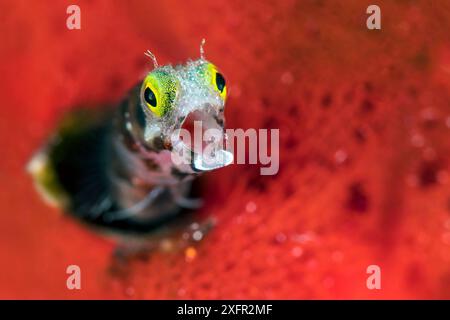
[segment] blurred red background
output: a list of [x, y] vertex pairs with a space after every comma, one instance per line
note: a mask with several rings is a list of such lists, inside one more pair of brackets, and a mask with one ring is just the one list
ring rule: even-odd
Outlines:
[[[450, 37], [450, 4], [443, 1], [376, 1], [382, 12], [382, 30], [368, 31], [366, 8], [373, 1], [136, 1], [0, 1], [0, 6], [0, 105], [0, 181], [0, 298], [207, 298], [286, 298], [290, 299], [345, 298], [450, 298]], [[275, 176], [260, 176], [258, 166], [235, 165], [204, 176], [206, 204], [198, 214], [217, 218], [218, 224], [195, 248], [197, 256], [187, 261], [184, 253], [152, 253], [147, 260], [132, 260], [121, 277], [109, 272], [115, 244], [42, 203], [25, 171], [26, 162], [57, 125], [59, 117], [73, 106], [88, 103], [116, 101], [152, 67], [143, 52], [150, 48], [161, 64], [182, 62], [197, 57], [200, 38], [207, 38], [206, 55], [225, 73], [230, 91], [227, 107], [227, 126], [231, 128], [280, 128], [280, 172]], [[82, 290], [72, 291], [66, 289], [66, 267], [72, 263], [82, 267]], [[366, 286], [366, 267], [374, 263], [382, 267], [382, 289], [370, 291]], [[81, 30], [66, 29], [66, 6], [75, 3], [81, 7]]]

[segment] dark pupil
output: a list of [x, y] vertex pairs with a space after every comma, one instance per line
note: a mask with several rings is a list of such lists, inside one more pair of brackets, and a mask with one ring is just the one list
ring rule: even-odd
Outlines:
[[224, 77], [220, 73], [216, 73], [216, 83], [217, 87], [220, 92], [223, 92], [224, 89], [226, 84]]
[[157, 102], [156, 99], [154, 92], [149, 88], [147, 87], [145, 90], [144, 94], [144, 98], [147, 103], [154, 107], [156, 107]]

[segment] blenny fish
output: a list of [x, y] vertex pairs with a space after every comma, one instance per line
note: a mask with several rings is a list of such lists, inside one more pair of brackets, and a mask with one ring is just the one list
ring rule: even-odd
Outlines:
[[[180, 213], [181, 208], [197, 208], [201, 199], [190, 199], [189, 194], [193, 179], [203, 172], [220, 168], [233, 162], [233, 154], [224, 149], [220, 139], [213, 140], [215, 161], [203, 162], [204, 155], [181, 138], [176, 132], [198, 120], [204, 129], [217, 129], [226, 140], [224, 128], [224, 110], [227, 93], [225, 78], [215, 65], [205, 59], [203, 49], [204, 40], [200, 48], [200, 58], [177, 66], [167, 65], [159, 66], [152, 52], [145, 53], [153, 60], [154, 68], [144, 79], [130, 90], [127, 96], [118, 105], [107, 108], [82, 108], [71, 112], [63, 118], [55, 133], [30, 161], [28, 168], [41, 195], [50, 203], [86, 222], [116, 230], [149, 232]], [[185, 161], [173, 161], [182, 153]]]

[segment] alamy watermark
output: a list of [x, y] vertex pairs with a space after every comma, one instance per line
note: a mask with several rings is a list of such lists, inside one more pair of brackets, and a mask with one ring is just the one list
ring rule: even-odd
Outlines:
[[379, 6], [377, 5], [369, 5], [366, 10], [366, 13], [371, 15], [367, 18], [366, 23], [366, 25], [369, 30], [380, 30], [381, 28], [381, 10]]
[[366, 270], [366, 273], [370, 275], [367, 279], [366, 281], [366, 285], [369, 290], [380, 289], [381, 289], [381, 268], [377, 265], [369, 265]]
[[81, 270], [79, 266], [77, 265], [69, 265], [66, 269], [66, 273], [70, 276], [68, 276], [66, 281], [66, 285], [69, 290], [80, 290], [81, 288]]
[[261, 164], [260, 175], [276, 175], [279, 170], [279, 158], [280, 154], [279, 145], [279, 129], [226, 129], [225, 131], [215, 128], [209, 128], [203, 131], [203, 125], [202, 121], [194, 121], [194, 127], [193, 134], [188, 130], [182, 128], [177, 130], [172, 134], [171, 139], [173, 145], [172, 160], [176, 165], [188, 165], [192, 163], [194, 157], [196, 161], [201, 162], [197, 165], [207, 168], [211, 168], [225, 166], [231, 163], [242, 164]]
[[66, 10], [66, 13], [70, 15], [66, 18], [66, 25], [67, 29], [72, 30], [80, 30], [81, 28], [81, 10], [79, 6], [77, 5], [69, 5]]

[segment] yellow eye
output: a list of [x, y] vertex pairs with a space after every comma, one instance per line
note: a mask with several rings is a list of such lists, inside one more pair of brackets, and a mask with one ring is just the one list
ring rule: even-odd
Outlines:
[[142, 98], [146, 105], [156, 116], [161, 117], [171, 110], [178, 91], [178, 81], [171, 73], [161, 70], [156, 70], [149, 74], [144, 81], [141, 90], [142, 94]]
[[216, 72], [215, 77], [215, 85], [216, 89], [220, 92], [221, 97], [224, 99], [226, 98], [226, 91], [227, 93], [226, 83], [224, 78], [222, 74], [218, 72]]
[[210, 76], [211, 82], [214, 88], [219, 94], [224, 101], [226, 98], [227, 93], [226, 82], [224, 77], [217, 69], [213, 64], [209, 63], [207, 68], [209, 72]]
[[144, 91], [144, 99], [147, 105], [153, 112], [158, 113], [159, 113], [157, 108], [159, 99], [157, 99], [155, 92], [158, 92], [149, 84], [148, 83]]

